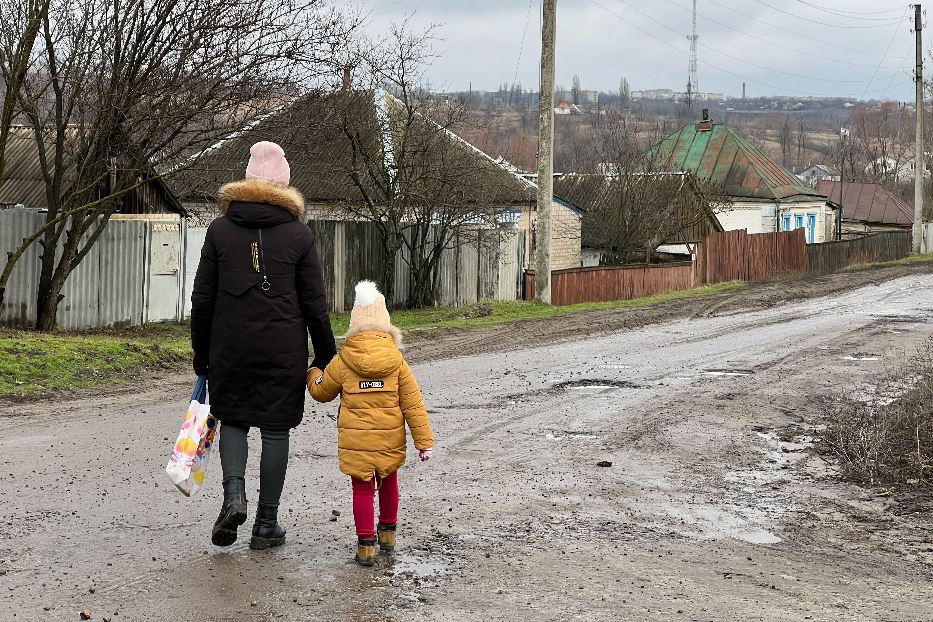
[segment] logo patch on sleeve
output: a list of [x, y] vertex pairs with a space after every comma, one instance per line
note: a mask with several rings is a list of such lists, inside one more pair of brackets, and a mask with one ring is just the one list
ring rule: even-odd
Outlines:
[[324, 376], [322, 375], [315, 380], [315, 384], [318, 385], [322, 383], [324, 379]]
[[361, 389], [380, 389], [384, 388], [384, 381], [370, 380], [372, 381], [360, 381], [359, 385]]

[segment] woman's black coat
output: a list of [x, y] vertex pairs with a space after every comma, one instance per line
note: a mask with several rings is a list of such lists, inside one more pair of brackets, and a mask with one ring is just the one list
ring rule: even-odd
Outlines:
[[303, 418], [308, 362], [308, 333], [315, 351], [314, 366], [323, 369], [337, 352], [330, 324], [321, 267], [312, 231], [303, 223], [304, 203], [296, 189], [260, 179], [249, 179], [225, 185], [220, 192], [220, 215], [208, 228], [193, 288], [191, 327], [195, 371], [208, 370], [211, 411], [225, 424], [283, 430], [297, 426]]

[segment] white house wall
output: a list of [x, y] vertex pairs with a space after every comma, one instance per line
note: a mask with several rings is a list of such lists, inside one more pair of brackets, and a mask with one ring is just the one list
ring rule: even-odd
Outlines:
[[764, 207], [774, 207], [774, 202], [736, 202], [727, 208], [716, 211], [716, 216], [725, 231], [739, 230], [744, 229], [750, 234], [763, 232], [762, 220]]

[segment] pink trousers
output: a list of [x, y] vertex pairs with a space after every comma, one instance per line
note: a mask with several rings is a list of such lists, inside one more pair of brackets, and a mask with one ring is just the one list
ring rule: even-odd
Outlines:
[[353, 506], [353, 511], [357, 537], [364, 539], [373, 539], [376, 535], [376, 529], [374, 511], [374, 500], [377, 487], [379, 500], [379, 522], [385, 524], [395, 524], [397, 520], [399, 504], [399, 493], [397, 471], [380, 480], [376, 475], [372, 480], [368, 481], [352, 478]]

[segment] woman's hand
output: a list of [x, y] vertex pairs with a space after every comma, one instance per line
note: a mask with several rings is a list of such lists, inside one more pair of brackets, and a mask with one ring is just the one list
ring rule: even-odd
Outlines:
[[419, 450], [419, 457], [421, 462], [427, 461], [432, 458], [433, 452], [433, 448], [429, 448], [425, 449]]

